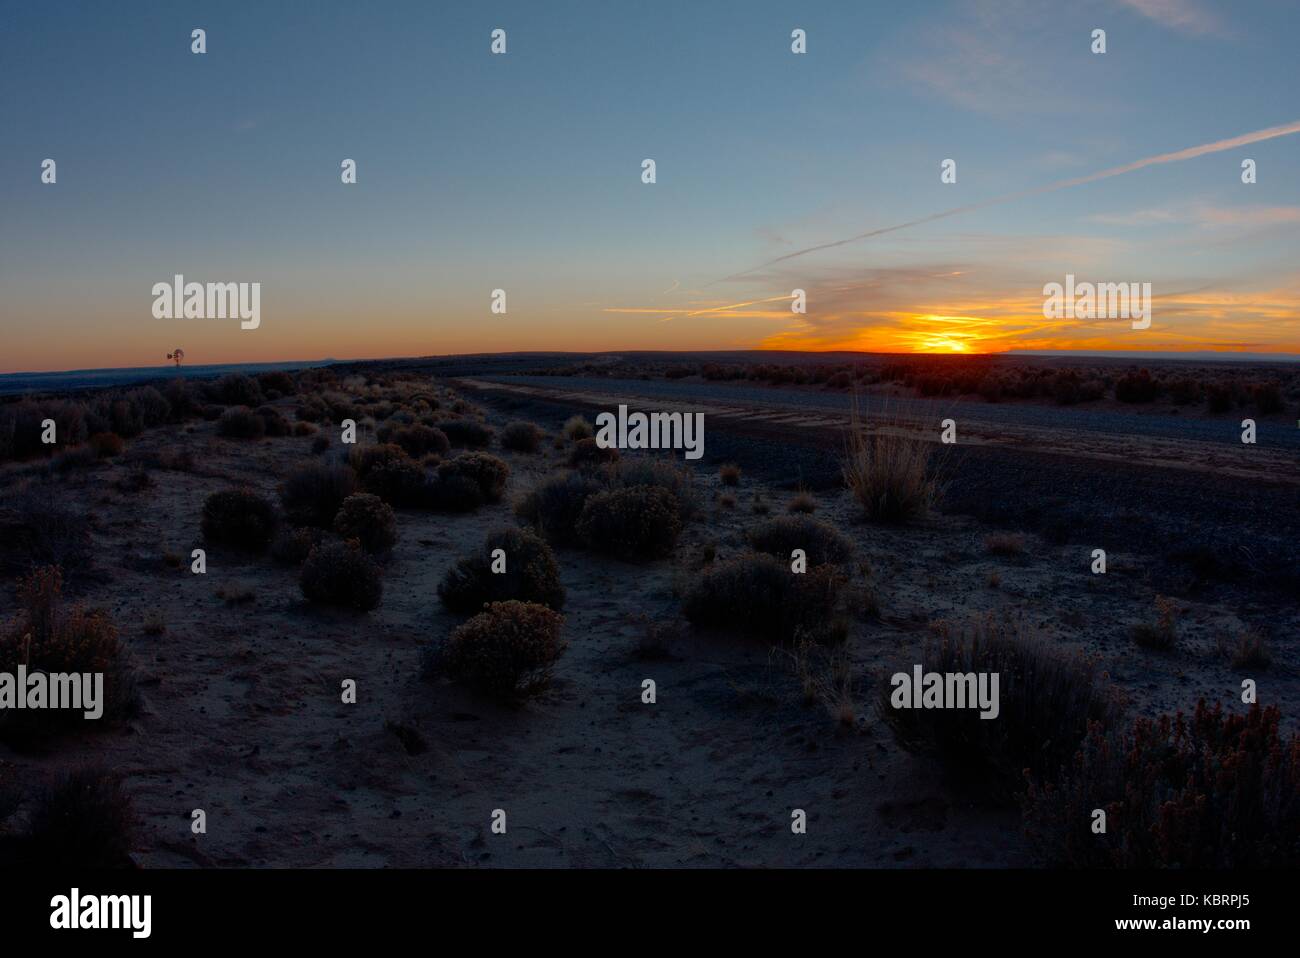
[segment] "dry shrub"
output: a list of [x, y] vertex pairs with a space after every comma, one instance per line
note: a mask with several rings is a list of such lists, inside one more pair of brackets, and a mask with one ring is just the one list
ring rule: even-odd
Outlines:
[[245, 406], [228, 407], [221, 415], [217, 425], [217, 435], [230, 438], [251, 439], [261, 438], [266, 432], [266, 422], [264, 418]]
[[984, 537], [983, 543], [986, 552], [992, 555], [1007, 557], [1020, 556], [1025, 550], [1026, 541], [1023, 535], [1016, 533], [992, 533]]
[[314, 438], [311, 445], [311, 452], [316, 455], [320, 455], [330, 448], [331, 442], [330, 437], [322, 434], [317, 434]]
[[726, 486], [738, 486], [741, 478], [741, 469], [739, 465], [733, 464], [723, 464], [719, 470], [719, 478], [721, 483]]
[[514, 451], [526, 453], [537, 453], [544, 437], [538, 426], [530, 421], [512, 421], [501, 432], [501, 444], [503, 448]]
[[1232, 668], [1237, 670], [1254, 669], [1267, 669], [1272, 662], [1272, 658], [1267, 641], [1263, 633], [1254, 629], [1246, 629], [1239, 633], [1231, 643], [1223, 639], [1218, 640], [1220, 652], [1229, 658]]
[[602, 447], [596, 438], [583, 438], [576, 441], [572, 447], [568, 461], [570, 467], [580, 469], [593, 469], [606, 464], [617, 462], [620, 458], [619, 450], [612, 447]]
[[329, 528], [344, 501], [357, 490], [358, 482], [352, 468], [339, 464], [312, 461], [298, 466], [287, 478], [281, 490], [281, 502], [289, 522], [294, 525]]
[[304, 596], [311, 602], [369, 612], [380, 605], [383, 588], [379, 568], [354, 541], [331, 541], [312, 549], [303, 565], [300, 576], [300, 586]]
[[577, 523], [588, 498], [601, 490], [603, 486], [592, 477], [573, 472], [549, 477], [541, 482], [516, 505], [515, 512], [518, 517], [529, 524], [542, 536], [552, 542], [570, 545], [577, 542]]
[[[999, 621], [990, 616], [974, 620], [959, 629], [940, 622], [938, 640], [927, 643], [919, 659], [924, 674], [998, 674], [998, 717], [984, 720], [979, 708], [894, 708], [891, 700], [897, 690], [890, 680], [881, 684], [878, 704], [881, 716], [893, 729], [899, 744], [912, 751], [938, 756], [953, 779], [985, 789], [993, 798], [1006, 799], [1026, 785], [1025, 770], [1045, 779], [1056, 776], [1083, 742], [1091, 722], [1112, 723], [1119, 717], [1119, 705], [1092, 660], [1061, 650], [1015, 622]], [[913, 665], [901, 664], [897, 671], [913, 679]]]
[[[103, 673], [102, 716], [91, 724], [103, 723], [132, 713], [138, 702], [134, 676], [116, 628], [106, 610], [88, 610], [79, 604], [66, 609], [62, 594], [63, 576], [59, 566], [39, 567], [19, 583], [20, 617], [0, 631], [0, 672], [16, 675], [19, 664], [30, 674], [38, 670], [48, 673]], [[27, 744], [51, 733], [85, 725], [84, 710], [44, 709], [22, 710], [0, 709], [0, 736], [14, 744]]]
[[444, 455], [449, 451], [451, 444], [447, 435], [439, 429], [420, 424], [393, 426], [387, 423], [377, 431], [377, 437], [381, 443], [391, 443], [399, 446], [414, 459], [418, 459], [430, 453]]
[[[478, 452], [467, 452], [440, 463], [437, 468], [437, 478], [432, 491], [434, 508], [446, 508], [452, 511], [465, 511], [465, 504], [472, 502], [468, 507], [472, 509], [483, 503], [493, 503], [499, 501], [504, 493], [510, 472], [509, 466], [502, 460], [489, 454]], [[473, 498], [474, 492], [477, 496], [477, 502]]]
[[428, 477], [424, 469], [417, 463], [398, 445], [389, 443], [356, 448], [351, 451], [348, 460], [361, 480], [365, 490], [396, 506], [417, 506], [422, 504], [427, 493]]
[[563, 436], [570, 441], [577, 441], [595, 436], [593, 425], [583, 415], [574, 415], [565, 422], [563, 428]]
[[[553, 553], [544, 540], [526, 530], [504, 529], [490, 533], [481, 549], [473, 555], [461, 558], [446, 574], [438, 588], [439, 597], [449, 610], [458, 613], [478, 611], [487, 603], [514, 599], [544, 605], [556, 610], [562, 608], [565, 592], [559, 580], [559, 569]], [[505, 572], [492, 572], [493, 552], [498, 549], [504, 552]]]
[[690, 585], [683, 599], [683, 613], [693, 625], [734, 631], [745, 636], [775, 642], [790, 641], [798, 636], [815, 641], [833, 641], [844, 636], [843, 625], [835, 614], [844, 577], [830, 565], [814, 567], [803, 573], [794, 573], [788, 564], [768, 555], [751, 553], [709, 565]]
[[1141, 647], [1161, 651], [1171, 650], [1177, 641], [1177, 628], [1176, 623], [1177, 607], [1175, 601], [1165, 596], [1155, 596], [1156, 622], [1142, 622], [1133, 626], [1132, 635], [1135, 643]]
[[220, 491], [210, 494], [205, 501], [202, 512], [201, 528], [205, 541], [229, 545], [253, 551], [262, 551], [269, 544], [277, 524], [277, 518], [271, 501], [246, 488]]
[[845, 482], [869, 519], [885, 522], [901, 522], [924, 517], [931, 509], [937, 497], [937, 482], [931, 471], [929, 443], [919, 438], [880, 426], [869, 435], [854, 406], [842, 469]]
[[122, 438], [113, 432], [101, 432], [90, 436], [88, 442], [96, 457], [102, 459], [109, 458], [120, 455], [126, 446]]
[[39, 483], [15, 488], [0, 500], [0, 555], [3, 559], [3, 568], [12, 574], [26, 571], [33, 562], [59, 565], [72, 576], [92, 562], [93, 554], [89, 518], [71, 504], [61, 485], [56, 483]]
[[117, 773], [95, 767], [74, 770], [62, 778], [53, 786], [38, 793], [31, 815], [27, 843], [32, 863], [41, 868], [74, 869], [134, 868], [129, 855], [136, 820], [130, 802]]
[[272, 557], [277, 561], [289, 565], [300, 565], [315, 547], [323, 541], [323, 533], [321, 529], [309, 526], [295, 527], [287, 526], [279, 529], [272, 541], [270, 549]]
[[787, 508], [790, 513], [811, 515], [816, 510], [817, 504], [815, 499], [812, 494], [806, 491], [801, 491], [794, 496], [790, 501]]
[[598, 477], [609, 489], [640, 487], [659, 487], [672, 494], [677, 501], [679, 518], [685, 523], [698, 509], [698, 500], [692, 471], [673, 462], [641, 457], [632, 459], [624, 459], [601, 470]]
[[[1139, 719], [1119, 734], [1095, 724], [1059, 782], [1031, 783], [1024, 804], [1025, 828], [1039, 856], [1050, 864], [1071, 867], [1214, 869], [1294, 868], [1300, 841], [1300, 736], [1282, 734], [1279, 708], [1252, 705], [1246, 714], [1225, 715], [1218, 704], [1211, 710], [1202, 699], [1190, 719], [1181, 714]], [[1106, 834], [1092, 834], [1093, 809], [1106, 811]]]
[[276, 408], [268, 406], [263, 406], [256, 409], [256, 413], [263, 421], [265, 435], [272, 437], [281, 437], [290, 435], [292, 426]]
[[230, 406], [238, 406], [255, 407], [260, 405], [266, 400], [257, 381], [243, 374], [234, 373], [225, 375], [207, 387], [210, 400]]
[[350, 496], [343, 501], [333, 521], [334, 529], [345, 539], [355, 539], [368, 553], [379, 553], [389, 550], [396, 544], [398, 536], [396, 518], [391, 507], [377, 496], [367, 493], [358, 493]]
[[793, 549], [804, 549], [809, 567], [828, 563], [845, 564], [853, 558], [854, 550], [852, 542], [829, 523], [807, 516], [798, 515], [776, 517], [758, 524], [748, 531], [747, 538], [755, 550], [789, 563]]
[[437, 426], [452, 446], [474, 449], [485, 448], [491, 444], [494, 433], [490, 427], [476, 420], [464, 419], [439, 420]]
[[538, 693], [548, 684], [553, 666], [566, 648], [561, 636], [563, 616], [540, 604], [512, 600], [491, 604], [483, 611], [455, 629], [430, 660], [429, 672], [444, 675], [485, 693], [508, 698], [524, 697]]
[[578, 520], [577, 533], [581, 540], [595, 549], [628, 561], [644, 561], [669, 555], [682, 529], [677, 498], [665, 488], [651, 486], [632, 486], [598, 493], [587, 499]]

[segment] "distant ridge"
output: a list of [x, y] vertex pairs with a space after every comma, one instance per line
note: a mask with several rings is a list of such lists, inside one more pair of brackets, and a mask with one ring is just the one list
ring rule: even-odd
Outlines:
[[155, 366], [73, 370], [49, 372], [29, 372], [0, 374], [0, 396], [71, 391], [87, 389], [134, 385], [155, 381], [179, 378], [198, 379], [238, 372], [251, 373], [294, 370], [331, 365], [334, 359], [312, 361], [195, 365], [175, 367], [167, 363]]

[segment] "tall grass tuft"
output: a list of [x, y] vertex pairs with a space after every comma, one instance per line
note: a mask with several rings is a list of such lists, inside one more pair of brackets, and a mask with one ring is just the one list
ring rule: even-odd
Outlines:
[[899, 432], [899, 423], [884, 423], [869, 430], [855, 400], [852, 409], [842, 468], [845, 483], [863, 508], [868, 519], [884, 522], [904, 522], [925, 517], [937, 501], [939, 485], [931, 459], [930, 444], [917, 436]]

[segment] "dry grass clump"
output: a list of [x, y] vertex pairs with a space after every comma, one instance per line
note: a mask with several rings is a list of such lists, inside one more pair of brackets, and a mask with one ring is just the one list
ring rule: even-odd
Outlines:
[[427, 660], [427, 672], [432, 675], [443, 675], [483, 692], [505, 698], [519, 698], [537, 695], [549, 682], [553, 666], [567, 647], [561, 636], [563, 616], [540, 604], [512, 600], [493, 603], [453, 631], [447, 639]]
[[869, 433], [854, 405], [842, 467], [845, 482], [869, 519], [884, 522], [902, 522], [925, 517], [936, 502], [938, 491], [937, 480], [932, 473], [930, 445], [922, 439], [900, 432], [896, 426], [880, 427]]
[[1219, 650], [1229, 658], [1232, 668], [1237, 670], [1256, 669], [1267, 669], [1272, 662], [1272, 658], [1267, 641], [1263, 633], [1255, 629], [1244, 629], [1230, 642], [1221, 638], [1219, 642]]
[[806, 491], [800, 491], [792, 498], [788, 504], [787, 509], [790, 513], [799, 514], [812, 514], [817, 509], [817, 504], [815, 499], [812, 494]]
[[1167, 651], [1173, 648], [1177, 640], [1177, 606], [1173, 599], [1163, 596], [1155, 596], [1156, 618], [1155, 622], [1142, 622], [1132, 626], [1132, 636], [1136, 644], [1141, 647], [1161, 651]]
[[785, 656], [799, 684], [803, 702], [808, 705], [821, 704], [836, 723], [846, 727], [854, 725], [857, 718], [857, 686], [852, 661], [847, 646], [843, 644], [830, 647], [801, 637], [789, 650], [780, 650]]
[[[438, 588], [439, 599], [450, 611], [461, 613], [481, 610], [484, 604], [512, 599], [540, 604], [559, 611], [563, 604], [565, 592], [559, 580], [559, 568], [552, 551], [545, 541], [527, 530], [503, 529], [489, 534], [481, 549], [472, 555], [461, 558], [447, 573]], [[494, 572], [493, 566], [500, 568], [504, 562], [504, 571]], [[496, 549], [505, 554], [494, 559]]]
[[719, 470], [719, 480], [723, 485], [735, 487], [739, 485], [741, 477], [741, 469], [739, 465], [733, 464], [723, 464]]

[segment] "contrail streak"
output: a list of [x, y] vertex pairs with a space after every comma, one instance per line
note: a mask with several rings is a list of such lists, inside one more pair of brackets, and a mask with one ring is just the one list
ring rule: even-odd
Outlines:
[[943, 211], [903, 223], [873, 230], [842, 239], [823, 243], [782, 255], [752, 268], [706, 284], [706, 286], [738, 278], [785, 261], [823, 250], [837, 247], [995, 205], [1104, 179], [1151, 166], [1181, 161], [1300, 132], [1300, 119], [1289, 123], [1173, 152], [1161, 154], [1093, 173], [991, 198], [987, 200]]

